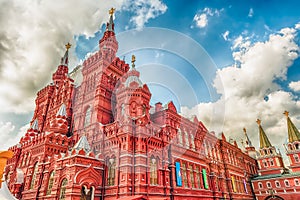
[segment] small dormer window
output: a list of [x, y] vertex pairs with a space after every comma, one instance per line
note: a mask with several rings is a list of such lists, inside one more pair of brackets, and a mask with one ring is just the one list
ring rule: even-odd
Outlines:
[[286, 187], [289, 187], [290, 185], [288, 180], [285, 180], [284, 182]]
[[262, 189], [263, 187], [262, 183], [260, 181], [258, 184], [259, 189]]
[[299, 158], [298, 154], [294, 154], [293, 157], [294, 155], [294, 159], [297, 164], [299, 162]]
[[296, 179], [294, 180], [295, 186], [299, 186], [300, 184], [298, 179]]
[[278, 189], [280, 186], [280, 182], [279, 181], [275, 181], [275, 184]]
[[267, 187], [269, 188], [273, 187], [272, 186], [270, 182], [267, 182]]

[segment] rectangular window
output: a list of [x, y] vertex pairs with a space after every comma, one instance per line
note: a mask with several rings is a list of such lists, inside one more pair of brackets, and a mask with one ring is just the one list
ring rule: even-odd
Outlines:
[[184, 162], [183, 164], [182, 171], [183, 173], [184, 187], [188, 188], [186, 187], [188, 187], [187, 172], [186, 164]]
[[176, 176], [176, 182], [177, 186], [180, 186], [181, 188], [182, 184], [182, 177], [180, 167], [180, 162], [175, 162], [175, 166]]
[[198, 188], [201, 188], [200, 175], [199, 167], [196, 167], [195, 171], [197, 178], [197, 182]]
[[245, 193], [248, 194], [247, 184], [245, 179], [243, 179], [243, 182]]
[[209, 189], [208, 181], [207, 178], [206, 169], [202, 169], [202, 175], [204, 186], [205, 189]]
[[232, 184], [233, 192], [237, 192], [236, 184], [235, 179], [234, 175], [233, 177], [232, 175], [231, 178]]
[[189, 167], [190, 171], [190, 179], [192, 187], [193, 188], [195, 188], [194, 175], [193, 169], [192, 166]]

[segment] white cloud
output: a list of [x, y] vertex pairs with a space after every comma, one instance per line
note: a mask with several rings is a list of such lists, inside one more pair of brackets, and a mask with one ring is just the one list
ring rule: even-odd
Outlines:
[[147, 23], [149, 19], [151, 19], [155, 18], [160, 15], [165, 13], [167, 9], [167, 6], [160, 0], [151, 0], [153, 1], [142, 0], [130, 1], [128, 0], [125, 9], [127, 9], [132, 10], [130, 11], [136, 14], [131, 18], [131, 22], [135, 25], [137, 29], [139, 29], [143, 28], [145, 23]]
[[1, 150], [5, 150], [12, 146], [17, 144], [22, 136], [24, 136], [24, 135], [29, 127], [29, 124], [26, 125], [20, 128], [16, 134], [15, 131], [15, 125], [11, 122], [4, 122], [0, 121], [0, 141], [6, 141], [1, 143]]
[[[277, 79], [285, 80], [288, 67], [292, 65], [294, 60], [298, 58], [299, 46], [295, 43], [296, 37], [295, 29], [289, 28], [285, 28], [275, 34], [271, 34], [266, 42], [257, 42], [253, 44], [248, 39], [241, 36], [236, 39], [233, 43], [233, 58], [240, 63], [240, 67], [230, 66], [218, 70], [217, 75], [214, 81], [214, 86], [221, 95], [221, 97], [217, 102], [211, 103], [202, 103], [191, 109], [186, 108], [182, 108], [182, 112], [191, 115], [197, 115], [206, 125], [211, 123], [209, 116], [213, 115], [214, 126], [209, 126], [210, 130], [214, 130], [218, 133], [224, 131], [226, 135], [239, 140], [243, 137], [242, 127], [246, 127], [251, 138], [254, 144], [258, 145], [258, 130], [255, 121], [258, 117], [262, 119], [262, 124], [272, 143], [281, 146], [287, 136], [286, 122], [283, 113], [284, 109], [291, 112], [291, 117], [296, 126], [300, 128], [300, 120], [294, 117], [300, 114], [300, 102], [296, 100], [291, 93], [281, 90], [280, 86], [273, 81]], [[225, 104], [225, 109], [224, 118], [219, 118], [223, 115], [213, 114], [218, 111], [217, 108]]]
[[226, 31], [222, 34], [222, 36], [225, 41], [226, 41], [230, 40], [228, 38], [230, 32], [228, 30]]
[[300, 30], [300, 22], [295, 25], [295, 29], [296, 29]]
[[55, 70], [64, 52], [64, 44], [68, 42], [74, 43], [70, 55], [72, 56], [70, 66], [74, 66], [76, 60], [74, 57], [75, 41], [73, 41], [74, 35], [81, 35], [92, 36], [108, 18], [108, 10], [112, 7], [120, 8], [124, 1], [100, 1], [88, 0], [84, 1], [78, 0], [72, 0], [62, 1], [56, 0], [50, 1], [28, 0], [17, 0], [13, 1], [5, 0], [0, 2], [1, 11], [0, 14], [0, 23], [1, 27], [0, 34], [0, 105], [3, 112], [27, 112], [33, 109], [34, 105], [34, 98], [37, 91], [50, 82], [51, 75]]
[[252, 18], [254, 13], [253, 8], [250, 8], [249, 10], [248, 17]]
[[207, 7], [197, 13], [195, 15], [193, 19], [193, 20], [198, 28], [203, 28], [207, 26], [208, 24], [208, 17], [216, 16], [220, 16], [220, 13], [224, 10], [222, 9], [220, 10], [208, 8]]
[[196, 14], [194, 17], [194, 20], [196, 24], [196, 26], [200, 28], [203, 28], [208, 24], [207, 15], [204, 13], [200, 14]]
[[296, 92], [300, 91], [300, 81], [296, 81], [295, 83], [294, 81], [289, 83], [289, 88], [295, 91]]

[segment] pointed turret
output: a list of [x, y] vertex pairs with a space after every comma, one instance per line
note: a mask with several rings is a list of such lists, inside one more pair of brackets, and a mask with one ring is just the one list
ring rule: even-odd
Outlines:
[[111, 8], [109, 11], [110, 19], [109, 17], [109, 22], [107, 22], [106, 27], [106, 29], [103, 36], [99, 42], [99, 47], [102, 54], [103, 56], [104, 54], [106, 58], [110, 58], [109, 57], [112, 59], [115, 58], [116, 53], [118, 49], [118, 43], [116, 40], [114, 29], [114, 24], [113, 17], [115, 10], [115, 8]]
[[286, 110], [283, 114], [285, 115], [287, 119], [288, 137], [288, 143], [286, 144], [284, 144], [286, 151], [286, 155], [288, 156], [290, 164], [289, 168], [294, 172], [299, 172], [300, 170], [300, 162], [299, 164], [300, 158], [300, 134], [298, 130], [289, 117], [289, 112], [287, 111]]
[[86, 137], [86, 136], [83, 135], [78, 141], [73, 148], [73, 149], [78, 150], [78, 151], [82, 149], [87, 153], [91, 151], [91, 148]]
[[68, 43], [64, 46], [66, 47], [66, 51], [64, 55], [61, 59], [60, 65], [58, 67], [56, 71], [53, 75], [52, 78], [54, 83], [57, 84], [61, 82], [68, 74], [68, 64], [69, 60], [68, 55], [68, 51], [71, 46], [71, 45], [72, 44]]
[[56, 132], [57, 133], [67, 134], [68, 132], [68, 124], [66, 111], [66, 107], [64, 103], [63, 103], [59, 109], [55, 117], [51, 120], [50, 125], [50, 131]]
[[259, 166], [259, 171], [260, 175], [264, 175], [279, 174], [279, 173], [283, 172], [284, 168], [285, 168], [281, 154], [277, 153], [276, 148], [273, 146], [271, 144], [261, 125], [261, 120], [257, 119], [257, 123], [259, 128], [260, 148], [259, 153], [257, 159]]
[[31, 126], [31, 129], [36, 130], [38, 130], [38, 121], [39, 120], [35, 119]]
[[66, 116], [66, 108], [65, 104], [62, 104], [56, 115], [57, 116]]
[[246, 148], [246, 153], [253, 158], [256, 158], [257, 157], [257, 153], [254, 146], [253, 146], [251, 141], [248, 136], [246, 128], [243, 128], [244, 133], [246, 138], [246, 143], [245, 150]]
[[39, 120], [35, 119], [30, 127], [27, 131], [27, 135], [32, 137], [36, 135], [37, 134], [38, 134], [39, 127], [38, 126], [38, 121]]
[[263, 129], [261, 125], [261, 121], [260, 119], [256, 119], [258, 120], [256, 121], [259, 127], [259, 134], [260, 142], [260, 146], [261, 150], [263, 148], [267, 148], [272, 146], [268, 138]]
[[253, 147], [252, 143], [248, 136], [246, 128], [243, 128], [244, 133], [246, 138], [246, 145], [249, 147]]
[[297, 141], [300, 141], [300, 134], [298, 130], [289, 117], [289, 113], [290, 112], [286, 111], [282, 114], [286, 115], [287, 121], [288, 134], [288, 138], [290, 143]]

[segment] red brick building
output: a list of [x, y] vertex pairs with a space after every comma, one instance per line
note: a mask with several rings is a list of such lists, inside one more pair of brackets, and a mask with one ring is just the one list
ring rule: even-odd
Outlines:
[[234, 143], [227, 142], [224, 133], [221, 139], [217, 138], [213, 132], [208, 131], [204, 124], [195, 117], [191, 120], [180, 116], [172, 102], [165, 105], [157, 102], [154, 107], [150, 106], [151, 93], [147, 85], [139, 79], [139, 73], [135, 68], [135, 59], [133, 55], [131, 70], [129, 65], [117, 57], [118, 43], [114, 31], [113, 10], [110, 11], [110, 18], [103, 36], [99, 42], [99, 50], [83, 62], [82, 69], [83, 80], [81, 84], [77, 86], [68, 74], [68, 51], [70, 44], [66, 45], [67, 50], [52, 78], [53, 82], [41, 90], [37, 94], [35, 111], [31, 123], [31, 127], [17, 145], [10, 148], [14, 153], [14, 157], [7, 162], [6, 173], [8, 186], [14, 196], [20, 199], [70, 200], [99, 199], [105, 200], [120, 199], [169, 199], [173, 200], [186, 199], [254, 199], [254, 194], [251, 187], [250, 178], [257, 173], [257, 164], [255, 159], [246, 154]]
[[300, 199], [300, 162], [299, 158], [300, 150], [300, 134], [298, 130], [292, 122], [288, 115], [288, 111], [284, 111], [287, 118], [288, 136], [289, 141], [285, 145], [286, 153], [289, 159], [290, 165], [288, 168], [285, 167], [283, 162], [281, 153], [276, 150], [274, 146], [272, 146], [261, 125], [261, 120], [256, 120], [259, 126], [260, 148], [259, 153], [257, 159], [259, 167], [259, 176], [252, 179], [253, 186], [256, 197], [256, 199], [260, 200], [277, 199], [291, 200]]

